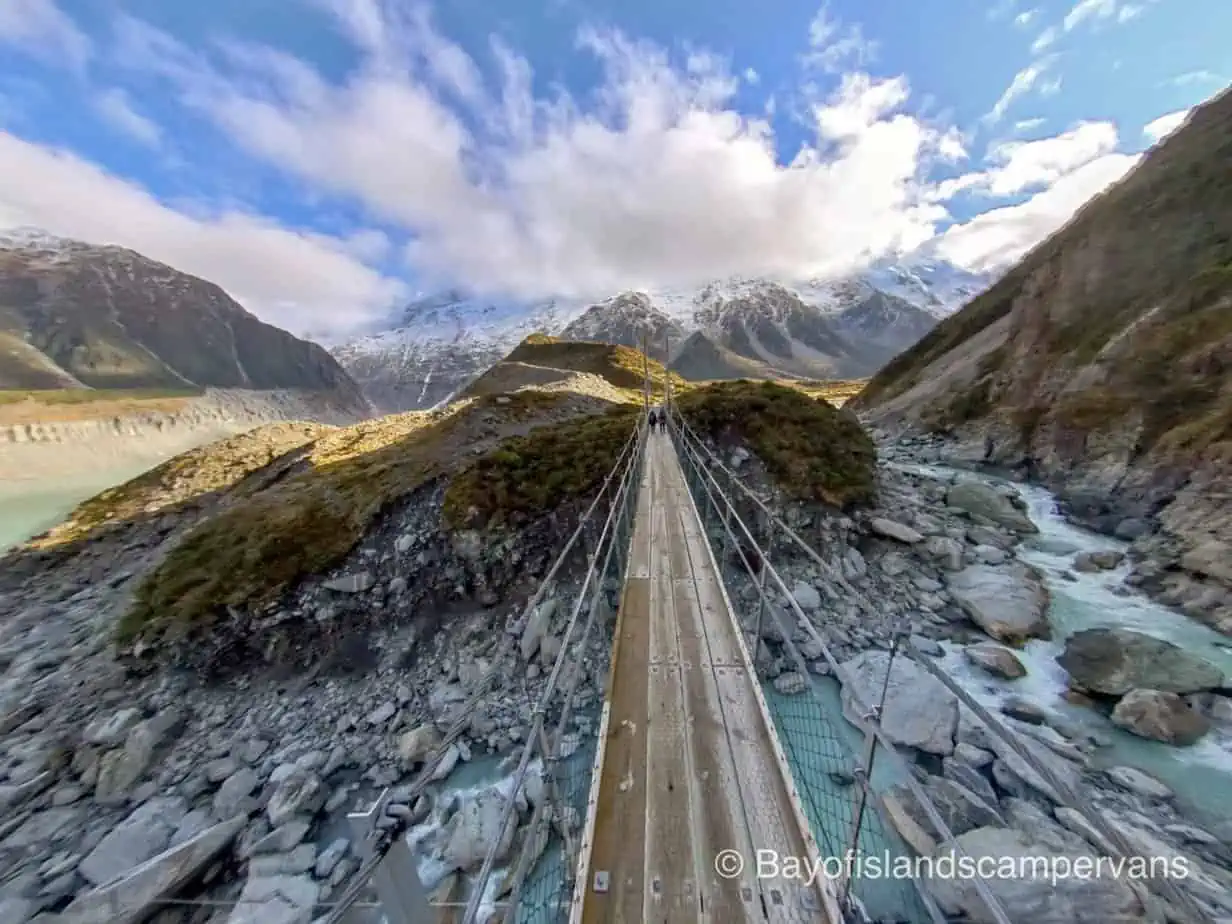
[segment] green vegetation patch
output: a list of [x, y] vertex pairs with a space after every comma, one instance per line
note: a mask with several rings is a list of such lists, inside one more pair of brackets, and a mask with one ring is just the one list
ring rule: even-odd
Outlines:
[[874, 445], [853, 414], [836, 409], [793, 388], [770, 382], [737, 381], [712, 384], [680, 395], [677, 402], [680, 413], [695, 431], [722, 444], [741, 442], [761, 460], [780, 487], [796, 499], [820, 501], [842, 509], [871, 503], [875, 497], [876, 452]]
[[275, 601], [303, 577], [333, 567], [350, 552], [384, 510], [436, 478], [453, 473], [467, 453], [487, 441], [496, 442], [546, 414], [577, 415], [566, 394], [524, 393], [458, 402], [440, 413], [410, 412], [333, 430], [316, 440], [295, 466], [268, 486], [223, 509], [192, 529], [138, 586], [133, 605], [117, 627], [118, 641], [123, 645], [139, 638], [150, 643], [182, 640], [228, 617], [228, 610], [257, 610]]
[[572, 499], [591, 497], [616, 463], [639, 417], [640, 408], [621, 406], [598, 415], [534, 429], [528, 435], [509, 438], [452, 480], [445, 496], [444, 514], [446, 526], [453, 528], [480, 528], [515, 527]]

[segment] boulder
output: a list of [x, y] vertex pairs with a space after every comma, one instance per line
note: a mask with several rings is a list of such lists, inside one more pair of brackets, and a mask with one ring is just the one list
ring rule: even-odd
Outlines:
[[1049, 638], [1052, 633], [1047, 618], [1048, 596], [1046, 588], [1034, 570], [1022, 565], [999, 567], [975, 565], [948, 576], [947, 583], [950, 594], [963, 612], [992, 637], [1000, 641], [1016, 643], [1032, 637]]
[[873, 532], [881, 536], [907, 544], [915, 544], [923, 541], [924, 537], [921, 533], [911, 527], [889, 519], [877, 517], [871, 520], [869, 525]]
[[108, 833], [82, 861], [77, 870], [87, 881], [97, 886], [112, 882], [165, 850], [186, 811], [183, 799], [165, 797], [152, 799], [140, 806]]
[[398, 739], [397, 752], [403, 767], [407, 770], [412, 770], [420, 763], [426, 760], [441, 743], [441, 736], [435, 725], [431, 723], [425, 723], [405, 733]]
[[773, 684], [774, 688], [778, 693], [786, 695], [795, 695], [804, 692], [810, 688], [807, 678], [798, 672], [787, 672], [780, 675], [774, 679]]
[[1214, 579], [1232, 588], [1232, 544], [1213, 539], [1202, 543], [1185, 553], [1181, 559], [1181, 566], [1187, 570]]
[[298, 815], [312, 816], [322, 807], [328, 795], [328, 789], [318, 777], [307, 771], [296, 768], [278, 783], [266, 807], [266, 813], [272, 827], [277, 828], [288, 822]]
[[880, 728], [891, 741], [943, 756], [952, 753], [958, 718], [958, 700], [943, 684], [908, 657], [901, 655], [895, 657], [891, 668], [889, 652], [870, 649], [840, 665], [838, 675], [841, 684], [844, 715], [853, 723], [871, 707], [880, 703], [887, 672], [889, 676]]
[[[997, 811], [995, 797], [991, 802], [953, 779], [930, 776], [922, 784], [922, 788], [951, 834], [960, 834], [978, 827], [991, 826], [1003, 826], [1006, 822]], [[900, 803], [918, 825], [938, 842], [946, 839], [929, 818], [909, 786], [901, 784], [891, 790]]]
[[[996, 872], [982, 879], [984, 884], [1001, 903], [1010, 921], [1037, 924], [1137, 924], [1162, 924], [1163, 917], [1155, 902], [1125, 881], [1112, 876], [1096, 876], [1094, 854], [1058, 850], [1019, 831], [990, 825], [958, 835], [954, 844], [940, 849], [926, 879], [928, 888], [948, 915], [960, 915], [971, 924], [994, 924], [996, 920], [987, 909], [971, 877], [945, 872], [949, 869], [961, 869], [960, 860], [965, 854], [975, 868], [987, 868]], [[1057, 869], [1074, 869], [1074, 860], [1080, 856], [1090, 857], [1090, 875], [1056, 875]], [[1050, 858], [1069, 857], [1065, 866]]]
[[1192, 709], [1186, 701], [1175, 693], [1144, 689], [1137, 689], [1129, 692], [1119, 701], [1113, 711], [1111, 718], [1115, 724], [1139, 736], [1175, 745], [1186, 746], [1194, 743], [1209, 731], [1210, 723], [1206, 717]]
[[938, 561], [942, 567], [949, 571], [960, 571], [964, 565], [964, 545], [957, 540], [947, 536], [931, 536], [924, 545], [925, 550], [930, 556]]
[[228, 846], [246, 823], [246, 816], [237, 817], [205, 829], [189, 839], [131, 869], [120, 878], [75, 898], [59, 917], [62, 924], [134, 924], [147, 918], [164, 898], [169, 897], [203, 871], [206, 865]]
[[232, 913], [226, 920], [226, 924], [307, 924], [312, 918], [312, 912], [319, 898], [320, 890], [309, 876], [301, 875], [249, 876]]
[[1221, 687], [1225, 683], [1222, 671], [1210, 662], [1167, 641], [1127, 629], [1117, 628], [1097, 628], [1077, 632], [1066, 639], [1065, 650], [1056, 660], [1069, 674], [1074, 685], [1085, 690], [1112, 695], [1123, 695], [1132, 689], [1139, 688], [1175, 693], [1192, 693]]
[[1027, 674], [1026, 668], [1010, 650], [992, 643], [979, 643], [963, 648], [964, 654], [969, 661], [994, 676], [1009, 680], [1021, 678]]
[[1014, 532], [1028, 534], [1037, 533], [1038, 529], [1028, 516], [1009, 499], [995, 488], [983, 482], [967, 480], [952, 485], [946, 495], [946, 505], [961, 509], [974, 516], [982, 518]]
[[503, 831], [500, 826], [508, 802], [498, 787], [492, 787], [481, 791], [462, 805], [446, 825], [441, 858], [452, 869], [460, 871], [472, 871], [480, 866], [493, 844], [497, 844], [497, 860], [504, 858], [511, 849], [518, 822], [516, 811], [511, 814]]
[[1117, 766], [1107, 769], [1106, 774], [1109, 779], [1121, 787], [1149, 798], [1159, 800], [1167, 800], [1173, 796], [1172, 790], [1163, 783], [1151, 776], [1135, 768], [1124, 766]]
[[520, 649], [523, 660], [528, 662], [538, 651], [540, 641], [550, 627], [553, 618], [557, 610], [558, 604], [556, 598], [550, 598], [539, 603], [530, 615], [520, 640]]
[[349, 574], [327, 580], [322, 584], [326, 589], [341, 593], [361, 593], [373, 588], [375, 581], [373, 575], [365, 570], [357, 573]]
[[128, 731], [123, 748], [106, 753], [100, 762], [97, 782], [95, 786], [95, 800], [105, 805], [119, 805], [125, 802], [131, 789], [142, 777], [151, 764], [158, 746], [179, 730], [182, 718], [178, 710], [169, 710], [132, 726]]
[[812, 585], [802, 581], [797, 581], [792, 590], [792, 595], [798, 605], [805, 611], [815, 611], [821, 608], [821, 596], [817, 589]]

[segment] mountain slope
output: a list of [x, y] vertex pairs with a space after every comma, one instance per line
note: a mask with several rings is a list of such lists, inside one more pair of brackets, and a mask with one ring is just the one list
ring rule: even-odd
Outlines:
[[682, 326], [656, 307], [645, 292], [625, 292], [587, 308], [583, 314], [572, 321], [560, 332], [559, 337], [564, 340], [593, 341], [620, 345], [641, 349], [644, 337], [650, 350], [657, 355], [669, 344], [675, 349], [684, 339], [686, 335]]
[[699, 331], [692, 334], [684, 342], [670, 364], [671, 370], [687, 380], [696, 381], [742, 379], [769, 379], [777, 377], [778, 373], [764, 363], [737, 354], [720, 346]]
[[[835, 329], [851, 343], [860, 344], [864, 352], [876, 358], [879, 366], [916, 343], [937, 324], [935, 316], [903, 299], [874, 289], [862, 300], [839, 313], [834, 320]], [[869, 374], [876, 369], [868, 369]]]
[[[1226, 93], [1193, 112], [1185, 126], [1150, 152], [1134, 172], [1083, 208], [1067, 226], [1030, 253], [1003, 279], [880, 371], [855, 404], [881, 422], [919, 422], [962, 438], [980, 458], [1003, 464], [1023, 463], [1061, 489], [1075, 511], [1100, 527], [1111, 528], [1122, 518], [1153, 517], [1157, 530], [1137, 543], [1160, 567], [1159, 587], [1232, 632], [1232, 508], [1226, 492], [1232, 473], [1232, 181], [1232, 94]], [[1194, 579], [1224, 588], [1204, 597]]]
[[351, 401], [362, 401], [357, 386], [325, 349], [258, 320], [217, 286], [125, 249], [23, 234], [0, 239], [0, 388], [18, 389], [64, 387], [74, 383], [91, 388], [194, 388], [303, 389], [335, 392]]
[[794, 292], [776, 283], [759, 283], [735, 292], [725, 292], [713, 289], [704, 290], [698, 298], [697, 325], [716, 344], [737, 355], [789, 373], [815, 378], [856, 378], [871, 372], [878, 364], [873, 352], [849, 340], [839, 333], [832, 318], [816, 306], [807, 304]]

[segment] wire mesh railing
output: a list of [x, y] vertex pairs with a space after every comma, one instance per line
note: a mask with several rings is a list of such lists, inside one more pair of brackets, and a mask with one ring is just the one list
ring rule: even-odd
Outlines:
[[[550, 924], [567, 919], [580, 840], [584, 831], [597, 736], [569, 730], [583, 710], [596, 710], [598, 705], [580, 700], [586, 648], [614, 611], [627, 560], [647, 432], [645, 415], [641, 416], [612, 469], [522, 612], [523, 624], [531, 618], [580, 544], [587, 563], [585, 577], [573, 598], [567, 625], [506, 794], [495, 837], [460, 900], [447, 902], [455, 907], [454, 919], [468, 923]], [[465, 733], [475, 710], [491, 692], [495, 679], [517, 668], [514, 636], [506, 634], [490, 665], [411, 785], [384, 792], [367, 812], [352, 815], [353, 824], [361, 828], [361, 866], [328, 911], [314, 924], [372, 924], [383, 920], [393, 924], [425, 919], [429, 901], [417, 873], [417, 861], [406, 842], [415, 804], [431, 784], [450, 749]], [[534, 805], [524, 824], [520, 809]]]
[[[792, 595], [772, 561], [777, 530], [774, 518], [763, 514], [751, 528], [732, 499], [732, 484], [725, 489], [714, 473], [709, 450], [679, 415], [671, 416], [671, 430], [688, 485], [709, 538], [718, 544], [715, 554], [750, 648], [762, 660], [765, 638], [773, 638], [796, 668], [792, 694], [767, 697], [776, 728], [819, 846], [834, 861], [827, 870], [837, 879], [840, 903], [849, 920], [943, 924], [945, 916], [917, 875], [865, 875], [868, 861], [875, 860], [882, 866], [910, 854], [906, 844], [886, 821], [874, 782], [874, 773], [882, 763], [899, 784], [907, 788], [943, 843], [955, 839], [942, 815], [899, 754], [880, 731], [880, 720], [897, 644], [890, 651], [878, 703], [864, 703], [849, 690], [848, 718], [844, 718], [834, 680], [812, 671], [795, 637], [802, 628], [815, 655], [825, 660], [830, 674], [837, 677], [840, 668], [829, 648]], [[976, 877], [974, 882], [993, 922], [1010, 924], [1009, 917], [986, 883]], [[788, 610], [784, 610], [771, 596], [781, 597]]]
[[[756, 599], [754, 614], [748, 619], [754, 645], [761, 642], [766, 614], [770, 613], [799, 674], [808, 679], [812, 697], [772, 697], [772, 710], [816, 829], [815, 835], [826, 850], [843, 844], [843, 830], [850, 831], [846, 849], [861, 857], [886, 840], [885, 802], [874, 779], [876, 764], [889, 764], [894, 781], [905, 786], [937, 837], [938, 847], [960, 854], [952, 832], [899, 753], [880, 731], [885, 692], [878, 704], [860, 703], [856, 715], [847, 714], [863, 733], [863, 752], [853, 761], [853, 748], [840, 746], [843, 735], [831, 718], [840, 712], [837, 680], [812, 676], [793, 638], [793, 627], [766, 594], [767, 575], [835, 679], [841, 673], [831, 651], [770, 563], [772, 551], [790, 546], [807, 557], [843, 595], [865, 613], [876, 614], [876, 608], [729, 468], [676, 412], [670, 416], [672, 432], [697, 505], [710, 511], [708, 526], [718, 528], [721, 562], [732, 548], [740, 566], [725, 569], [724, 579], [736, 585], [732, 598]], [[884, 682], [888, 683], [896, 658], [905, 658], [943, 686], [1003, 749], [1011, 753], [1054, 793], [1056, 802], [1078, 813], [1099, 839], [1091, 848], [1115, 859], [1143, 858], [1127, 836], [1099, 812], [1081, 784], [1062, 778], [1012, 731], [911, 641], [907, 626], [899, 626], [886, 660]], [[1139, 880], [1167, 904], [1168, 919], [1189, 924], [1216, 924], [1217, 919], [1199, 905], [1192, 894], [1172, 877], [1148, 873]], [[919, 904], [909, 901], [900, 906], [911, 911], [902, 921], [945, 920], [925, 888], [915, 881]], [[1011, 919], [986, 880], [971, 878], [990, 920], [1008, 923]], [[842, 786], [854, 794], [855, 811], [811, 781], [832, 779], [837, 767]], [[851, 879], [849, 870], [842, 888], [865, 905], [887, 898]], [[733, 497], [743, 501], [745, 517], [739, 516]], [[759, 541], [748, 528], [746, 518], [758, 527]], [[849, 786], [843, 764], [850, 768]], [[758, 560], [749, 561], [749, 550]]]

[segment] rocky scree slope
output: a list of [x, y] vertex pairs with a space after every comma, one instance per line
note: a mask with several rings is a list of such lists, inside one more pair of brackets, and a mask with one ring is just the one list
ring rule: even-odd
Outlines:
[[1132, 540], [1145, 586], [1225, 632], [1232, 632], [1232, 291], [1232, 94], [1225, 93], [1194, 111], [1181, 129], [1151, 151], [1127, 178], [1085, 206], [1067, 226], [1037, 248], [1005, 277], [879, 372], [856, 402], [856, 407], [883, 426], [908, 425], [950, 434], [959, 444], [953, 455], [1001, 466], [1020, 466], [1055, 489], [1083, 522]]

